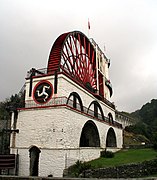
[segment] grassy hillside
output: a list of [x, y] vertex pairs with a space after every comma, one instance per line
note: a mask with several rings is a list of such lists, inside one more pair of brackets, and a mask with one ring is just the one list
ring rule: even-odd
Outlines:
[[112, 167], [129, 164], [136, 163], [140, 163], [145, 161], [152, 160], [157, 158], [157, 151], [156, 151], [152, 149], [124, 149], [120, 151], [115, 153], [114, 152], [114, 157], [110, 158], [107, 158], [101, 157], [97, 159], [84, 163], [77, 161], [76, 164], [68, 168], [68, 176], [72, 177], [76, 177], [85, 170], [90, 169], [96, 169], [101, 168]]
[[125, 146], [126, 147], [130, 145], [140, 145], [144, 142], [146, 144], [150, 144], [150, 142], [148, 138], [147, 138], [143, 135], [139, 134], [135, 134], [131, 132], [128, 132], [124, 130], [123, 135], [124, 135], [123, 138], [123, 142]]
[[157, 158], [157, 151], [156, 151], [152, 149], [130, 149], [126, 150], [122, 150], [114, 154], [116, 155], [112, 158], [105, 158], [101, 157], [101, 158], [88, 162], [91, 164], [92, 168], [97, 168], [108, 167], [121, 165], [126, 164], [133, 163], [142, 162], [146, 160], [149, 160]]
[[142, 108], [130, 114], [133, 117], [140, 120], [136, 123], [137, 124], [127, 127], [126, 126], [126, 131], [136, 134], [136, 135], [140, 134], [145, 137], [150, 140], [149, 141], [157, 147], [157, 99], [152, 99], [150, 103], [149, 102], [142, 106]]

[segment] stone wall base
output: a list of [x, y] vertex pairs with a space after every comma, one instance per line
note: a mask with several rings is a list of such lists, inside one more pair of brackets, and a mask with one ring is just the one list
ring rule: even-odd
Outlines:
[[145, 161], [141, 163], [131, 164], [127, 165], [123, 165], [115, 167], [102, 168], [98, 169], [94, 169], [86, 170], [82, 175], [81, 173], [81, 177], [90, 178], [137, 178], [150, 176], [157, 173], [157, 159], [153, 159], [155, 160]]

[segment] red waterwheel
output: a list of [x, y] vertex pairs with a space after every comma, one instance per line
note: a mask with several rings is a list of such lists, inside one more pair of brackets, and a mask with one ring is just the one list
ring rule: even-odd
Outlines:
[[76, 31], [73, 32], [65, 33], [59, 36], [55, 42], [51, 50], [48, 63], [48, 73], [50, 74], [56, 72], [54, 71], [64, 72], [64, 73], [69, 75], [72, 79], [88, 88], [89, 89], [94, 92], [97, 90], [96, 75], [96, 54], [95, 50], [93, 46], [89, 40], [83, 33]]

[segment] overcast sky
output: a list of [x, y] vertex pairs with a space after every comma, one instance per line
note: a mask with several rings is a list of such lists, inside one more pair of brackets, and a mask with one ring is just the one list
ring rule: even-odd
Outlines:
[[115, 102], [118, 110], [131, 112], [135, 110], [140, 109], [142, 105], [154, 98], [157, 98], [157, 25], [157, 0], [92, 0], [42, 0], [0, 0], [0, 86], [0, 102], [13, 94], [18, 93], [25, 82], [26, 72], [33, 67], [38, 68], [47, 67], [49, 53], [53, 43], [60, 34], [69, 31], [78, 30], [88, 35], [87, 23], [89, 17], [91, 28], [89, 34], [95, 40], [103, 51], [105, 47], [105, 54], [111, 59], [110, 74], [110, 78], [113, 86], [114, 94], [111, 101]]

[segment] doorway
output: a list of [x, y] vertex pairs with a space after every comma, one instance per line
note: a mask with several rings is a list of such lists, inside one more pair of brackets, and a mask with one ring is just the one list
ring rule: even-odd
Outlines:
[[40, 152], [41, 152], [39, 148], [35, 146], [32, 146], [29, 151], [30, 155], [30, 176], [38, 176], [38, 172], [39, 166], [38, 168], [39, 164], [39, 156]]

